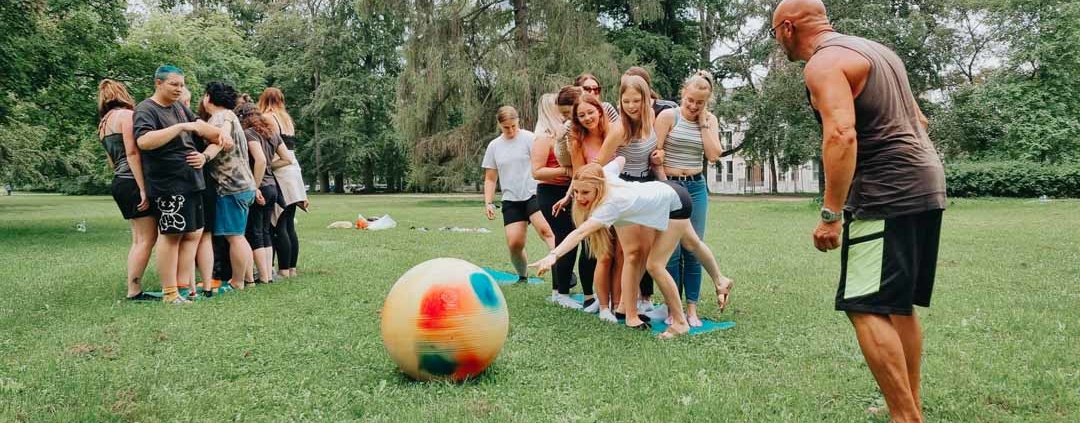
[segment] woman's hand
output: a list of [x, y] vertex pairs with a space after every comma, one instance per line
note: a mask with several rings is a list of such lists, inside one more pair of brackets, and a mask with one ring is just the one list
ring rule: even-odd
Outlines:
[[192, 152], [187, 154], [186, 161], [192, 168], [197, 169], [202, 169], [207, 161], [207, 157], [204, 153], [196, 152]]
[[261, 190], [256, 189], [256, 191], [255, 200], [258, 205], [262, 206], [266, 204], [266, 201], [261, 191]]
[[561, 211], [565, 209], [565, 208], [571, 200], [573, 198], [568, 195], [558, 201], [553, 205], [551, 213], [553, 217], [557, 217]]
[[654, 166], [663, 166], [665, 154], [664, 150], [656, 149], [650, 155], [650, 163]]
[[556, 253], [552, 252], [540, 260], [534, 263], [529, 265], [529, 267], [533, 267], [537, 269], [537, 276], [541, 276], [545, 273], [550, 270], [557, 260]]
[[137, 211], [146, 211], [149, 207], [150, 204], [146, 195], [145, 191], [140, 190], [140, 202], [137, 207]]

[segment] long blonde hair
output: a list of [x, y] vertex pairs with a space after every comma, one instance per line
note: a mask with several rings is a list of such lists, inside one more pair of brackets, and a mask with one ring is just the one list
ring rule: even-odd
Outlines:
[[542, 94], [538, 103], [538, 117], [536, 125], [533, 132], [538, 136], [545, 134], [545, 133], [553, 138], [558, 138], [564, 128], [563, 123], [564, 120], [556, 104], [556, 94], [552, 93]]
[[[652, 105], [651, 90], [645, 80], [639, 76], [633, 75], [625, 75], [621, 78], [619, 98], [621, 121], [624, 132], [624, 142], [633, 139], [643, 139], [649, 136], [653, 130], [654, 115]], [[639, 111], [640, 119], [635, 122], [626, 112], [624, 107], [622, 107], [622, 97], [626, 92], [634, 91], [638, 92], [642, 100], [642, 105]]]
[[[604, 201], [609, 187], [609, 183], [604, 176], [603, 167], [595, 163], [590, 163], [581, 168], [573, 177], [571, 188], [592, 188], [596, 193], [594, 200], [587, 206], [583, 207], [575, 203], [572, 212], [573, 221], [577, 227], [581, 227], [590, 216], [597, 205]], [[609, 257], [612, 252], [612, 240], [608, 230], [597, 230], [585, 236], [591, 255], [595, 258], [602, 258]]]
[[284, 95], [280, 89], [273, 87], [267, 87], [259, 96], [257, 105], [260, 113], [271, 115], [277, 120], [277, 125], [275, 125], [275, 130], [279, 131], [281, 135], [295, 135], [295, 126], [293, 120], [286, 110], [284, 100]]

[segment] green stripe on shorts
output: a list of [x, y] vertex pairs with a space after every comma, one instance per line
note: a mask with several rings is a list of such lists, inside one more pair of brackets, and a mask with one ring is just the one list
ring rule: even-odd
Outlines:
[[[846, 281], [844, 289], [844, 299], [863, 296], [880, 291], [882, 268], [884, 237], [871, 240], [848, 246]], [[856, 220], [849, 223], [847, 238], [851, 239], [873, 235], [884, 231], [885, 220]]]

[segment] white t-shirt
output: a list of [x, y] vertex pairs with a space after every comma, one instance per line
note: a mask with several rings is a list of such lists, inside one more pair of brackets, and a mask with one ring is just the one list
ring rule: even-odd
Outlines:
[[520, 130], [514, 138], [507, 140], [501, 135], [488, 144], [482, 164], [483, 168], [497, 170], [502, 190], [502, 201], [524, 201], [535, 195], [537, 183], [532, 177], [532, 170], [530, 155], [534, 140], [534, 134], [526, 130]]
[[613, 161], [604, 167], [607, 192], [601, 203], [595, 207], [589, 218], [605, 225], [605, 227], [638, 224], [659, 230], [667, 230], [670, 212], [681, 209], [682, 205], [678, 195], [672, 187], [661, 181], [641, 182], [627, 182], [619, 179], [619, 164]]

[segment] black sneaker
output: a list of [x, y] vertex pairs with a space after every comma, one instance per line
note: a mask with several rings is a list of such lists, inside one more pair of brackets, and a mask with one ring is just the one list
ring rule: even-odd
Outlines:
[[516, 284], [527, 284], [528, 282], [528, 278], [524, 276], [520, 276], [517, 281]]

